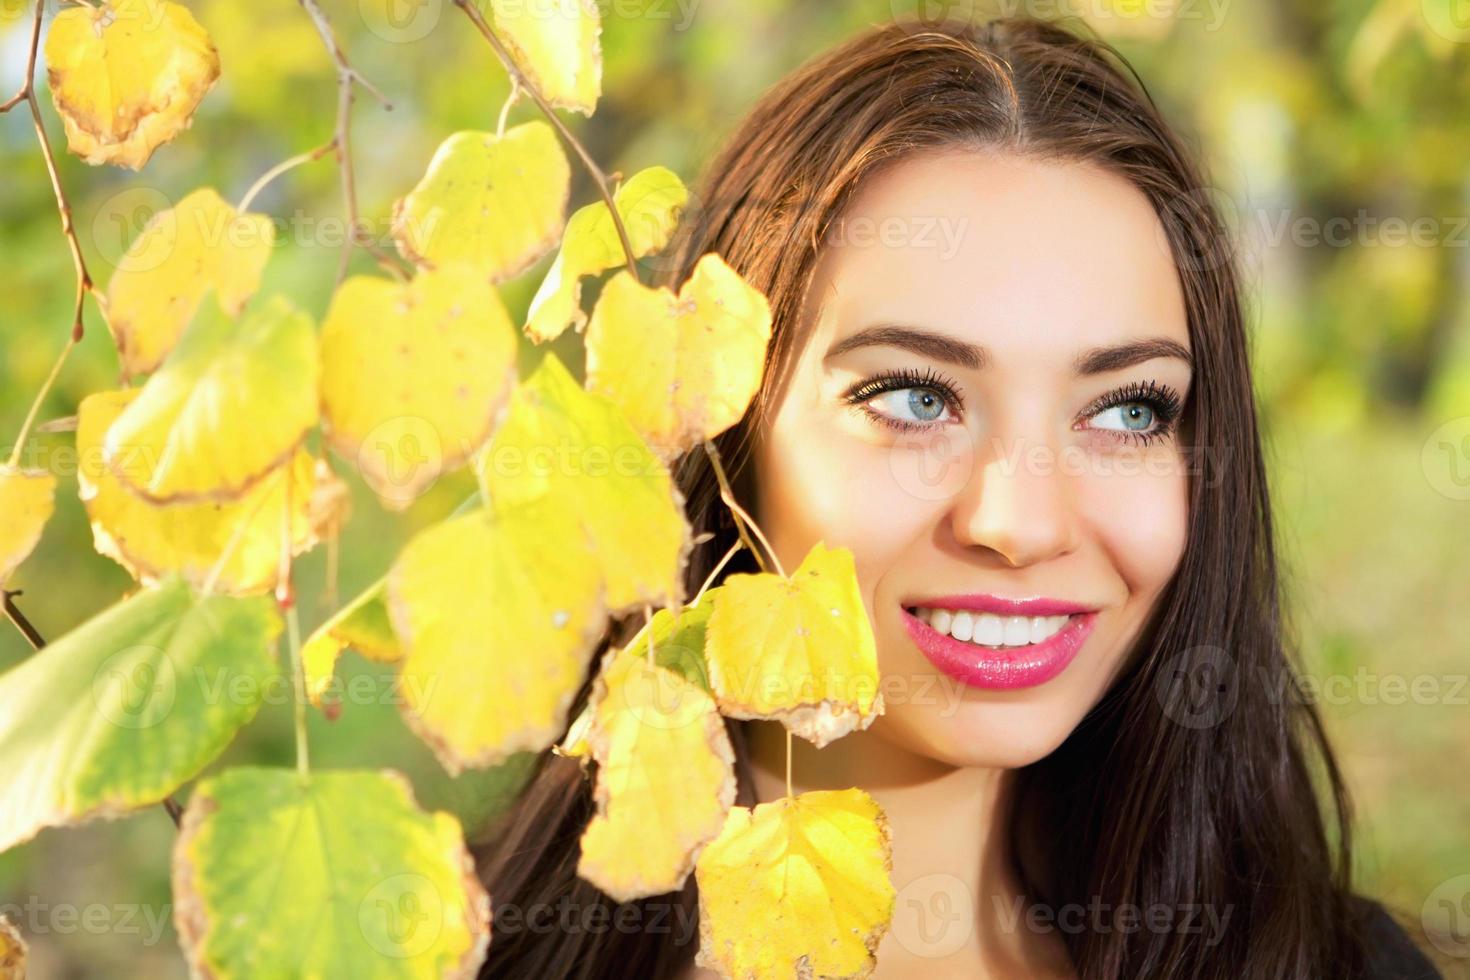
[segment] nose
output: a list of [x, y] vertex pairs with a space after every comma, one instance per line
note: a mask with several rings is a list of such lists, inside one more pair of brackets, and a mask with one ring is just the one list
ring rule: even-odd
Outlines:
[[1025, 567], [1072, 552], [1077, 547], [1078, 517], [1075, 511], [1070, 477], [1060, 465], [1054, 447], [1034, 441], [993, 439], [987, 447], [977, 447], [978, 457], [970, 479], [954, 500], [951, 515], [954, 535], [961, 544], [989, 549], [999, 555], [1011, 567]]

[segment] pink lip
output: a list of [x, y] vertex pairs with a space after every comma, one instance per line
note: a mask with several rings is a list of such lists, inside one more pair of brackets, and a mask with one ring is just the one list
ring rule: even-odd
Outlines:
[[[919, 605], [1034, 616], [1070, 614], [1072, 618], [1060, 631], [1042, 642], [1024, 646], [992, 649], [940, 633], [905, 609], [901, 609], [904, 626], [925, 656], [944, 673], [972, 687], [1000, 690], [1012, 690], [1039, 685], [1057, 676], [1076, 656], [1095, 625], [1097, 612], [1050, 600], [1031, 600], [1022, 603], [1008, 602], [988, 595], [927, 600]], [[989, 605], [953, 604], [959, 598]], [[1033, 612], [1032, 607], [1050, 611]]]
[[1012, 599], [986, 594], [968, 594], [919, 598], [903, 601], [902, 606], [968, 610], [1005, 615], [1017, 615], [1035, 617], [1080, 614], [1095, 611], [1094, 607], [1052, 598]]

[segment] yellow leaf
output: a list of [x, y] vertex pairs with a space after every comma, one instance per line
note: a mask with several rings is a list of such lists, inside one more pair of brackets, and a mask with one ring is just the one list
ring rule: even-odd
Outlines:
[[762, 293], [750, 286], [715, 253], [704, 254], [677, 296], [666, 288], [646, 288], [624, 270], [613, 276], [604, 287], [587, 330], [587, 387], [615, 402], [633, 425], [665, 458], [671, 458], [738, 423], [761, 384], [772, 323], [768, 302]]
[[588, 739], [590, 751], [599, 764], [595, 794], [596, 812], [582, 835], [578, 874], [615, 899], [622, 902], [681, 889], [701, 848], [719, 833], [736, 793], [732, 750], [723, 720], [709, 694], [677, 672], [649, 662], [647, 638], [614, 653], [595, 683], [593, 720]]
[[274, 243], [274, 228], [268, 215], [237, 212], [211, 188], [201, 188], [184, 197], [175, 207], [156, 213], [129, 246], [107, 287], [107, 321], [119, 351], [126, 375], [151, 373], [167, 355], [193, 317], [205, 292], [213, 286], [219, 303], [232, 315], [238, 314], [257, 287]]
[[607, 619], [595, 565], [586, 560], [587, 547], [574, 520], [553, 498], [453, 517], [416, 535], [405, 548], [388, 575], [388, 609], [404, 650], [399, 674], [404, 717], [450, 772], [500, 763], [519, 750], [542, 751], [559, 735]]
[[38, 543], [45, 525], [53, 513], [56, 479], [53, 474], [40, 470], [25, 470], [7, 465], [0, 465], [0, 585], [4, 584], [12, 573], [29, 555]]
[[866, 792], [853, 788], [839, 791], [813, 791], [748, 808], [732, 806], [720, 836], [702, 851], [696, 865], [701, 943], [695, 962], [736, 980], [796, 977], [852, 978], [869, 976], [876, 964], [876, 950], [890, 923], [896, 897], [891, 881], [891, 836], [885, 813]]
[[248, 307], [238, 323], [231, 321], [213, 301], [205, 301], [173, 352], [106, 432], [102, 457], [129, 489], [156, 503], [235, 499], [290, 457], [317, 420], [319, 364], [316, 338], [311, 319], [278, 295]]
[[333, 678], [336, 662], [345, 647], [351, 647], [370, 659], [380, 662], [394, 662], [401, 659], [403, 651], [390, 621], [386, 604], [386, 579], [380, 579], [336, 613], [313, 632], [301, 649], [308, 698], [317, 707], [323, 706], [323, 697]]
[[[535, 343], [543, 343], [560, 335], [569, 324], [581, 331], [587, 318], [580, 308], [581, 277], [597, 274], [625, 263], [626, 255], [607, 205], [600, 201], [577, 210], [567, 224], [560, 251], [530, 304], [525, 330]], [[667, 244], [688, 198], [687, 190], [674, 172], [658, 165], [638, 172], [619, 188], [613, 197], [636, 259], [662, 250]]]
[[565, 210], [570, 194], [570, 166], [550, 124], [538, 120], [509, 128], [500, 139], [488, 132], [462, 131], [449, 136], [437, 149], [422, 180], [393, 209], [393, 235], [401, 252], [417, 265], [433, 267], [459, 262], [468, 263], [493, 284], [514, 277], [529, 267], [555, 244], [565, 225]]
[[51, 93], [68, 139], [68, 148], [90, 164], [111, 163], [137, 170], [143, 167], [155, 149], [189, 125], [195, 109], [219, 75], [219, 58], [211, 39], [185, 6], [165, 0], [106, 0], [98, 5], [78, 4], [65, 7], [54, 17], [44, 47]]
[[0, 980], [25, 980], [27, 968], [28, 947], [18, 930], [5, 915], [0, 915]]
[[583, 389], [554, 354], [548, 354], [531, 376], [516, 388], [506, 415], [480, 460], [480, 480], [486, 498], [494, 508], [547, 497], [554, 498], [559, 509], [580, 525], [588, 544], [582, 559], [600, 570], [610, 611], [618, 613], [647, 604], [662, 607], [682, 604], [682, 574], [692, 543], [681, 496], [666, 468], [610, 401]]
[[600, 44], [601, 20], [596, 0], [569, 0], [553, 3], [528, 3], [523, 0], [491, 0], [497, 33], [509, 48], [518, 65], [527, 75], [540, 93], [552, 106], [569, 109], [592, 115], [601, 92], [602, 61]]
[[516, 382], [517, 332], [494, 288], [464, 265], [422, 271], [411, 283], [402, 284], [367, 275], [348, 279], [335, 293], [321, 331], [322, 408], [331, 445], [346, 457], [355, 460], [367, 483], [390, 510], [406, 508], [439, 476], [461, 465], [489, 437], [494, 420]]
[[855, 730], [866, 728], [883, 710], [873, 632], [859, 591], [852, 552], [845, 548], [827, 549], [819, 540], [790, 578], [771, 573], [729, 575], [724, 581], [708, 625], [706, 653], [711, 685], [722, 712], [736, 718], [771, 718], [780, 720], [789, 730], [820, 747]]
[[[138, 395], [140, 388], [95, 393], [82, 400], [78, 410], [77, 443], [79, 492], [89, 517], [97, 551], [115, 560], [144, 585], [152, 585], [175, 571], [200, 588], [229, 547], [230, 555], [221, 568], [216, 584], [219, 592], [241, 595], [269, 591], [279, 578], [283, 518], [290, 493], [292, 554], [301, 554], [319, 542], [320, 520], [313, 510], [313, 499], [320, 500], [326, 483], [340, 483], [328, 472], [318, 473], [311, 453], [298, 449], [289, 467], [280, 466], [237, 500], [224, 503], [207, 502], [154, 505], [126, 488], [102, 458], [102, 446], [109, 426]], [[137, 460], [123, 457], [117, 463], [124, 472], [136, 468]]]

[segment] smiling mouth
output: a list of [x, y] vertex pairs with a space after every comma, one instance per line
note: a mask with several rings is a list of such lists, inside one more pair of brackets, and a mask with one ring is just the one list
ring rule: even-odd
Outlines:
[[1006, 615], [968, 610], [918, 606], [904, 606], [904, 610], [940, 634], [987, 649], [1002, 650], [1021, 648], [1046, 641], [1064, 629], [1078, 614], [1063, 614], [1047, 616]]

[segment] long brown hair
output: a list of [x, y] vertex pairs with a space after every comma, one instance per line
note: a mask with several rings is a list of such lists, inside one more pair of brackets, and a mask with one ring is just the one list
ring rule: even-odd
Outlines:
[[[798, 349], [803, 308], [823, 235], [862, 181], [916, 149], [962, 146], [997, 148], [1038, 158], [1093, 162], [1132, 182], [1151, 201], [1165, 228], [1183, 288], [1197, 372], [1181, 430], [1204, 466], [1191, 481], [1188, 538], [1181, 566], [1117, 682], [1056, 751], [1019, 772], [1009, 819], [1014, 858], [1031, 901], [1057, 909], [1072, 903], [1211, 908], [1230, 919], [1217, 944], [1181, 930], [1084, 930], [1063, 933], [1080, 978], [1353, 978], [1365, 969], [1350, 872], [1350, 805], [1318, 716], [1299, 690], [1279, 602], [1273, 534], [1233, 249], [1200, 169], [1123, 57], [1106, 43], [1045, 20], [1020, 17], [985, 22], [891, 23], [871, 28], [796, 70], [761, 97], [709, 166], [659, 279], [680, 284], [700, 255], [714, 250], [770, 299], [774, 321], [765, 385], [744, 421], [715, 440], [743, 500], [750, 501], [750, 438]], [[592, 812], [591, 773], [547, 751], [531, 783], [480, 850], [481, 872], [496, 911], [484, 977], [675, 977], [688, 968], [697, 947], [697, 891], [692, 874], [682, 891], [620, 906], [576, 875], [579, 837]], [[683, 457], [674, 473], [699, 543], [687, 570], [691, 595], [737, 538], [704, 453]], [[742, 805], [753, 800], [742, 722], [729, 721]], [[1199, 716], [1189, 687], [1209, 680], [1216, 718]], [[601, 649], [626, 637], [626, 620], [614, 624]], [[747, 552], [729, 570], [754, 570]], [[585, 703], [590, 675], [572, 710]]]

